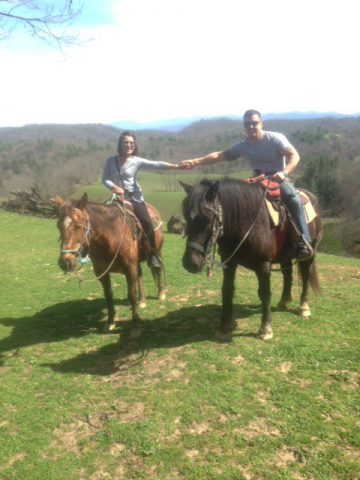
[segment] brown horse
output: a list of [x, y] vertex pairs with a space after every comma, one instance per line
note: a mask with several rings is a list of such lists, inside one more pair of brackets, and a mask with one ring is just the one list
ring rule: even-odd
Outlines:
[[[61, 247], [59, 261], [59, 266], [66, 272], [74, 270], [78, 259], [86, 248], [93, 265], [94, 272], [102, 285], [108, 309], [108, 317], [105, 327], [105, 332], [113, 329], [115, 325], [115, 314], [111, 284], [110, 273], [121, 273], [125, 275], [128, 289], [128, 296], [132, 309], [132, 322], [131, 337], [135, 337], [140, 335], [138, 307], [142, 308], [146, 307], [142, 278], [141, 262], [146, 261], [147, 247], [143, 233], [139, 241], [135, 236], [127, 218], [130, 214], [116, 203], [108, 205], [93, 203], [88, 203], [88, 197], [86, 192], [79, 201], [70, 200], [66, 202], [56, 195], [54, 200], [61, 208], [57, 226], [60, 232]], [[165, 296], [164, 284], [162, 278], [162, 268], [153, 268], [152, 273], [158, 288], [158, 299], [163, 300]], [[163, 235], [161, 226], [155, 230], [155, 238], [157, 254], [160, 259], [163, 241]], [[147, 205], [148, 209], [160, 218], [159, 214], [154, 207]], [[138, 282], [139, 306], [136, 295], [136, 283]]]
[[[193, 187], [182, 184], [188, 195], [183, 202], [183, 211], [187, 224], [187, 244], [183, 259], [183, 267], [192, 273], [198, 273], [203, 269], [206, 255], [213, 241], [217, 241], [221, 262], [225, 264], [222, 291], [222, 312], [219, 330], [220, 336], [227, 337], [231, 334], [232, 328], [231, 318], [235, 276], [237, 264], [254, 271], [258, 278], [258, 294], [262, 304], [262, 321], [258, 336], [264, 340], [272, 338], [270, 302], [271, 298], [270, 281], [270, 270], [272, 263], [280, 263], [284, 281], [281, 299], [278, 305], [278, 310], [287, 310], [291, 297], [292, 275], [292, 260], [296, 254], [289, 230], [281, 250], [277, 256], [276, 230], [271, 226], [269, 214], [263, 201], [264, 191], [258, 184], [251, 184], [241, 181], [226, 179], [214, 182], [205, 179]], [[317, 215], [308, 226], [314, 255], [310, 260], [299, 262], [299, 269], [302, 279], [302, 290], [300, 302], [299, 314], [304, 317], [310, 316], [308, 301], [309, 281], [316, 292], [320, 291], [315, 265], [315, 253], [322, 234], [320, 208], [315, 196], [307, 192]], [[219, 237], [214, 236], [217, 230]]]

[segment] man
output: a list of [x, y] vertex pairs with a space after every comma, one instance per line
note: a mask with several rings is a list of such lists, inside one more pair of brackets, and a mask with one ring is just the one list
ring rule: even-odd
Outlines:
[[295, 189], [288, 179], [288, 174], [295, 169], [300, 160], [299, 154], [289, 142], [285, 136], [279, 133], [263, 131], [262, 127], [261, 114], [255, 110], [247, 110], [243, 117], [246, 139], [235, 144], [226, 151], [211, 153], [203, 157], [190, 160], [185, 160], [181, 163], [190, 169], [197, 165], [210, 165], [222, 161], [232, 161], [242, 156], [248, 160], [252, 168], [252, 176], [258, 176], [260, 171], [267, 176], [271, 175], [272, 180], [279, 183], [282, 199], [289, 210], [303, 237], [296, 245], [296, 257], [299, 261], [311, 259], [313, 252], [310, 245], [310, 239], [300, 198]]

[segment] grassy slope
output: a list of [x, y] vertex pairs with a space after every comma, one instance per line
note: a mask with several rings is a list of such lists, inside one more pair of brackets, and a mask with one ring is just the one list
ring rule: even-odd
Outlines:
[[[165, 235], [164, 257], [166, 266], [167, 300], [161, 303], [154, 299], [155, 288], [147, 271], [145, 285], [149, 296], [147, 309], [143, 311], [143, 334], [137, 341], [128, 339], [130, 307], [125, 300], [125, 283], [121, 276], [113, 276], [118, 325], [111, 334], [102, 334], [105, 306], [100, 285], [93, 277], [90, 266], [83, 267], [81, 287], [73, 276], [63, 276], [57, 265], [58, 250], [56, 222], [6, 213], [0, 210], [0, 246], [3, 253], [0, 274], [0, 353], [1, 357], [0, 410], [0, 479], [141, 479], [306, 479], [359, 479], [359, 299], [360, 261], [320, 254], [318, 260], [324, 296], [311, 299], [312, 319], [303, 320], [291, 312], [273, 314], [275, 339], [265, 344], [254, 338], [261, 320], [255, 275], [243, 269], [238, 270], [234, 312], [237, 328], [230, 343], [219, 343], [214, 336], [220, 313], [221, 271], [215, 271], [211, 281], [203, 274], [192, 276], [180, 267], [184, 241], [179, 236]], [[273, 273], [272, 280], [275, 305], [280, 293], [280, 274]], [[295, 285], [293, 307], [297, 305], [298, 289]]]

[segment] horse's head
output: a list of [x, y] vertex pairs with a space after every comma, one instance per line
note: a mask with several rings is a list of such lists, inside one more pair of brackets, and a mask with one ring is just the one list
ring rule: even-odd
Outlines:
[[185, 269], [191, 273], [198, 273], [204, 268], [206, 252], [212, 237], [214, 223], [217, 213], [215, 203], [219, 187], [219, 181], [214, 182], [205, 179], [193, 187], [180, 182], [180, 183], [185, 190], [187, 195], [182, 204], [184, 217], [187, 223], [186, 232], [187, 237], [186, 249], [183, 256], [183, 265]]
[[57, 224], [60, 234], [61, 247], [60, 248], [60, 256], [58, 262], [62, 270], [66, 272], [71, 271], [75, 269], [76, 261], [77, 257], [80, 256], [83, 249], [89, 245], [89, 239], [90, 229], [88, 216], [85, 210], [88, 199], [86, 192], [79, 201], [75, 201], [71, 200], [66, 202], [56, 195], [53, 197], [60, 208], [60, 215]]

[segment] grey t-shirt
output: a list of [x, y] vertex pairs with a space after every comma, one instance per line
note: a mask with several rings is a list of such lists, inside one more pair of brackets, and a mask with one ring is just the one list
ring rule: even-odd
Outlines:
[[141, 190], [136, 178], [136, 173], [139, 168], [162, 169], [168, 169], [168, 163], [160, 161], [154, 161], [143, 159], [139, 157], [133, 156], [130, 157], [125, 165], [119, 168], [117, 162], [117, 156], [112, 156], [107, 159], [102, 174], [102, 182], [106, 187], [110, 189], [115, 185], [123, 188], [126, 193], [131, 194], [133, 199], [140, 202], [144, 201], [142, 195]]
[[262, 131], [263, 135], [262, 139], [255, 143], [251, 142], [248, 138], [235, 144], [223, 153], [227, 160], [235, 160], [240, 157], [246, 158], [249, 162], [251, 166], [253, 175], [256, 175], [255, 170], [260, 170], [266, 175], [273, 174], [283, 170], [286, 165], [282, 151], [291, 145], [290, 143], [284, 135], [280, 133], [266, 131]]

